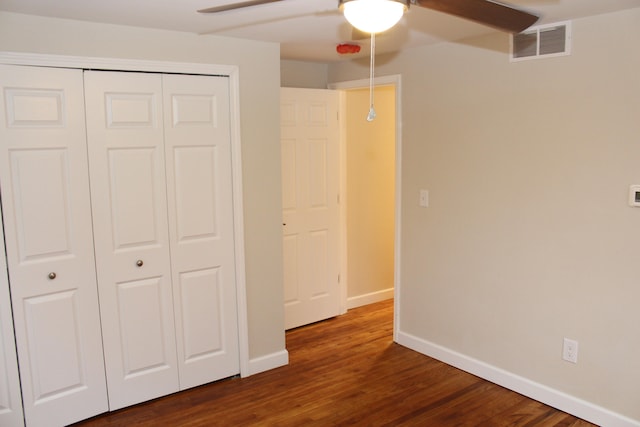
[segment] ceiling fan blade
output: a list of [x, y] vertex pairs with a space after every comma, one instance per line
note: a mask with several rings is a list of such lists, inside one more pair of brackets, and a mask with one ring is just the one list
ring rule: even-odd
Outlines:
[[502, 30], [513, 33], [519, 33], [535, 23], [539, 17], [532, 14], [504, 4], [488, 0], [412, 0], [412, 4], [446, 13], [470, 20]]
[[214, 13], [221, 12], [243, 8], [248, 7], [264, 4], [281, 1], [283, 0], [252, 0], [240, 2], [219, 6], [198, 10], [199, 13]]

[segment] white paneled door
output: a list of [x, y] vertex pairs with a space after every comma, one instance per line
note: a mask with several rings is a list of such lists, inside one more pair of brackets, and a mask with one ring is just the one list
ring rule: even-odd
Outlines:
[[237, 316], [231, 155], [229, 81], [224, 77], [172, 75], [163, 75], [164, 126], [169, 228], [175, 320], [180, 388], [184, 389], [239, 373], [239, 358]]
[[65, 425], [108, 410], [103, 360], [93, 246], [87, 162], [82, 72], [77, 70], [0, 66], [0, 81], [2, 85], [2, 100], [0, 108], [0, 181], [2, 185], [2, 207], [10, 285], [25, 416], [28, 426]]
[[96, 258], [110, 408], [112, 410], [171, 393], [179, 390], [174, 325], [164, 163], [162, 88], [162, 77], [158, 74], [107, 72], [85, 72], [85, 93], [87, 113], [87, 128]]
[[339, 285], [339, 211], [338, 207], [339, 161], [338, 92], [326, 90], [281, 88], [281, 134], [283, 225], [285, 327], [288, 329], [339, 315], [340, 300]]

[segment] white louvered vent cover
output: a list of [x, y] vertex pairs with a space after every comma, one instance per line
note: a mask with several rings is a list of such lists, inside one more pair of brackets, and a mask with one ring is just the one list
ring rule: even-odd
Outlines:
[[512, 35], [511, 61], [517, 61], [545, 57], [570, 55], [571, 42], [571, 24], [569, 21], [541, 26], [532, 27], [521, 33]]

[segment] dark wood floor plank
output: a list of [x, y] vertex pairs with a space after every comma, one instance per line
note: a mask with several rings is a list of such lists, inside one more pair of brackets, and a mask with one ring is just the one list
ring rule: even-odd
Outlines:
[[347, 315], [288, 331], [286, 337], [290, 360], [289, 365], [243, 379], [233, 378], [188, 390], [78, 423], [76, 427], [149, 426], [173, 426], [190, 427], [213, 426], [342, 426], [346, 425], [369, 426], [516, 426], [587, 427], [591, 424], [413, 351], [392, 342], [393, 301], [385, 301], [349, 311]]

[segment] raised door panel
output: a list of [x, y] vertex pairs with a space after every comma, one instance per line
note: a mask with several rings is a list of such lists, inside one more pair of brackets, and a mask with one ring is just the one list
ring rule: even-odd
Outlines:
[[174, 319], [167, 217], [163, 135], [162, 82], [160, 75], [137, 73], [85, 72], [85, 83], [91, 184], [99, 290], [110, 406], [112, 410], [171, 393], [179, 389], [175, 342]]
[[300, 286], [299, 281], [300, 275], [298, 271], [298, 256], [299, 252], [298, 247], [298, 239], [296, 234], [290, 234], [283, 236], [283, 259], [286, 259], [283, 270], [284, 294], [284, 301], [285, 307], [291, 307], [300, 304], [301, 300], [301, 296], [299, 292]]
[[0, 106], [0, 148], [3, 218], [5, 230], [8, 267], [25, 416], [28, 426], [68, 424], [108, 410], [102, 350], [94, 259], [86, 150], [85, 119], [83, 107], [82, 72], [72, 70], [2, 66], [0, 70], [3, 97]]
[[283, 88], [281, 92], [281, 154], [282, 158], [283, 224], [285, 316], [285, 327], [288, 329], [328, 318], [337, 315], [339, 311], [338, 265], [339, 261], [338, 218], [338, 181], [339, 169], [337, 109], [338, 100], [336, 91]]
[[229, 85], [227, 77], [164, 75], [165, 144], [167, 171], [167, 189], [175, 310], [177, 347], [181, 389], [195, 386], [239, 373], [239, 362], [235, 268], [235, 256], [231, 167], [231, 148], [229, 106]]

